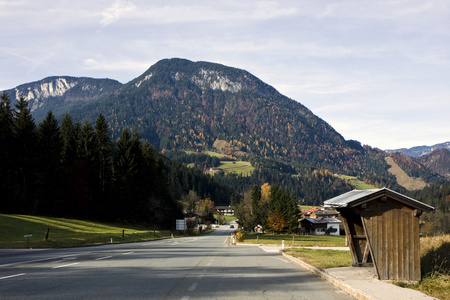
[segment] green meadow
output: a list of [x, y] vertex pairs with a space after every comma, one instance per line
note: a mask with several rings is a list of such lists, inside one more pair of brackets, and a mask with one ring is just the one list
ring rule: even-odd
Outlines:
[[[163, 231], [120, 224], [111, 224], [62, 218], [56, 218], [36, 216], [8, 214], [0, 214], [0, 248], [25, 248], [29, 247], [34, 248], [69, 247], [93, 245], [111, 243], [111, 238], [114, 243], [133, 242], [167, 238], [171, 236], [171, 232], [167, 230]], [[24, 235], [32, 235], [28, 242]], [[48, 239], [45, 238], [49, 229]]]

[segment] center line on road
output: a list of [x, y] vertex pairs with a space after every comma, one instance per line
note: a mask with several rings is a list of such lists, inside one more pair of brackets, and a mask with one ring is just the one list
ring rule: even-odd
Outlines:
[[25, 273], [19, 273], [21, 274], [9, 275], [11, 276], [0, 277], [0, 280], [11, 278], [21, 276], [27, 274]]
[[103, 257], [95, 259], [96, 261], [101, 260], [107, 259], [112, 257], [114, 256], [105, 256], [107, 257]]
[[133, 252], [126, 252], [128, 253], [123, 253], [123, 255], [127, 255], [135, 253]]
[[193, 283], [188, 289], [188, 291], [192, 291], [191, 292], [195, 290], [198, 284], [199, 283]]
[[73, 263], [69, 264], [63, 265], [53, 267], [52, 269], [54, 269], [66, 267], [79, 264], [80, 263]]

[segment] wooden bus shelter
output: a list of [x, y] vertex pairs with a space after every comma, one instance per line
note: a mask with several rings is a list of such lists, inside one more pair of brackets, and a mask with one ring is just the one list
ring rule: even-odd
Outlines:
[[342, 218], [347, 240], [353, 259], [353, 266], [373, 266], [380, 280], [396, 280], [419, 281], [421, 277], [420, 264], [420, 251], [419, 216], [424, 212], [429, 212], [435, 208], [421, 202], [386, 188], [367, 190], [354, 190], [328, 200], [324, 202], [325, 206], [332, 207], [339, 211]]

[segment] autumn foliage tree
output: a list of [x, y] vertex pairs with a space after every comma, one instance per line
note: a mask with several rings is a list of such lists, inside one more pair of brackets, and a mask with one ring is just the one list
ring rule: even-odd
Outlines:
[[288, 222], [281, 212], [277, 209], [276, 208], [268, 217], [268, 224], [269, 228], [278, 233], [282, 232], [288, 224]]

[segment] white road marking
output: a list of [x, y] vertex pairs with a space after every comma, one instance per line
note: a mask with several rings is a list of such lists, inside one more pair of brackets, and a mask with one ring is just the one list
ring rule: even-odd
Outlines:
[[[24, 261], [17, 262], [6, 264], [0, 264], [0, 267], [12, 266], [22, 264], [38, 262], [51, 260], [61, 258], [64, 260], [71, 256], [76, 256], [81, 254], [79, 253], [74, 254], [61, 256], [59, 256], [51, 257], [39, 259]], [[83, 254], [89, 254], [93, 252], [91, 252], [87, 252]]]
[[95, 259], [96, 261], [101, 260], [107, 259], [112, 257], [114, 256], [105, 256], [107, 257], [103, 257]]
[[69, 264], [63, 265], [53, 267], [52, 269], [54, 269], [66, 267], [79, 264], [80, 263], [73, 263]]
[[290, 263], [286, 260], [281, 258], [274, 257], [274, 259], [277, 259], [282, 261], [286, 263]]
[[21, 274], [9, 275], [11, 276], [0, 277], [0, 280], [5, 279], [12, 278], [24, 275], [27, 273], [19, 273]]
[[133, 252], [126, 252], [128, 253], [123, 253], [123, 255], [127, 255], [135, 253]]
[[187, 300], [190, 298], [187, 296], [185, 296], [180, 299], [182, 300]]
[[195, 290], [198, 284], [199, 283], [194, 283], [188, 288], [188, 292], [189, 290], [191, 292]]

